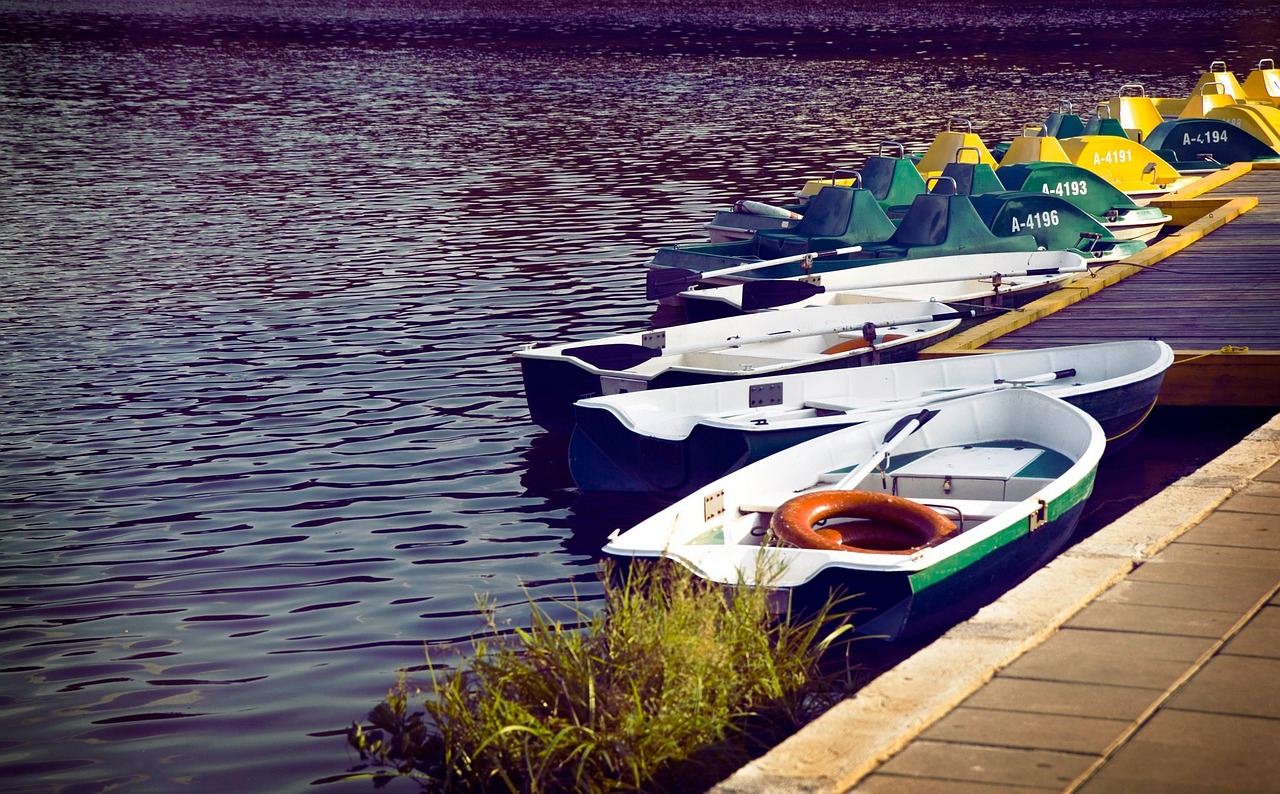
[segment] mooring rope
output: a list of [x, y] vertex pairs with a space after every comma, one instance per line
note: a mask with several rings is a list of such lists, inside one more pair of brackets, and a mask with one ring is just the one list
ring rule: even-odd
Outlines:
[[[1218, 350], [1194, 356], [1173, 363], [1177, 365], [1214, 355], [1246, 353], [1250, 351], [1247, 346], [1228, 345], [1223, 346]], [[1107, 437], [1107, 442], [1112, 442], [1134, 431], [1150, 416], [1158, 401], [1158, 396], [1147, 408], [1141, 417], [1129, 427], [1116, 435]]]
[[1147, 408], [1140, 418], [1136, 420], [1133, 424], [1121, 432], [1112, 436], [1107, 437], [1106, 440], [1109, 443], [1121, 438], [1134, 431], [1145, 422], [1155, 408], [1158, 401], [1158, 396]]
[[1236, 354], [1249, 352], [1248, 346], [1239, 346], [1227, 344], [1217, 350], [1183, 359], [1179, 361], [1175, 361], [1174, 365], [1179, 365], [1210, 356], [1222, 354]]

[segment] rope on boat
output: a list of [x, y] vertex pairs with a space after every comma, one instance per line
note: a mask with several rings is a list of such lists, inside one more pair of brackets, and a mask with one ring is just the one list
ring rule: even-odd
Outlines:
[[1133, 432], [1146, 421], [1156, 406], [1158, 400], [1158, 396], [1148, 407], [1140, 418], [1127, 428], [1119, 433], [1105, 438], [1108, 443], [1115, 441]]
[[[1174, 365], [1187, 363], [1199, 359], [1214, 355], [1248, 353], [1250, 349], [1246, 346], [1224, 345], [1218, 350], [1190, 357], [1179, 361], [1175, 361]], [[1158, 397], [1148, 407], [1141, 417], [1129, 427], [1117, 434], [1106, 438], [1106, 442], [1111, 442], [1123, 437], [1137, 429], [1149, 416], [1156, 406]]]

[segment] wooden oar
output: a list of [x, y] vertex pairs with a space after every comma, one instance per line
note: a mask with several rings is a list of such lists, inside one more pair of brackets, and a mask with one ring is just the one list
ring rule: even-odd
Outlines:
[[[564, 349], [561, 354], [576, 358], [596, 368], [606, 370], [627, 370], [655, 357], [720, 349], [801, 336], [814, 336], [858, 330], [865, 335], [876, 328], [875, 323], [861, 323], [851, 325], [847, 324], [807, 330], [786, 329], [747, 337], [736, 337], [675, 347], [652, 347], [644, 345], [625, 343], [613, 343], [591, 344]], [[979, 310], [965, 310], [884, 321], [883, 325], [893, 326], [976, 317]]]
[[[795, 280], [754, 280], [742, 284], [741, 307], [743, 311], [754, 311], [794, 303], [828, 291], [823, 285]], [[902, 286], [1004, 277], [1045, 276], [1084, 272], [1088, 270], [1087, 264], [1082, 261], [1077, 265], [1065, 267], [1031, 268], [1011, 271], [988, 271], [944, 277], [923, 275], [875, 280], [849, 287], [828, 290], [833, 292], [863, 290]], [[903, 260], [902, 265], [909, 266], [911, 260]]]
[[856, 253], [861, 250], [861, 245], [829, 250], [812, 252], [773, 259], [740, 263], [734, 266], [708, 271], [697, 271], [674, 267], [667, 267], [651, 269], [646, 276], [646, 300], [656, 300], [677, 294], [695, 285], [705, 279], [753, 269], [812, 259]]
[[833, 490], [845, 490], [857, 484], [870, 472], [885, 459], [890, 452], [902, 443], [913, 433], [938, 414], [939, 410], [924, 409], [920, 413], [904, 416], [890, 428], [883, 440], [870, 457], [843, 477], [833, 486]]

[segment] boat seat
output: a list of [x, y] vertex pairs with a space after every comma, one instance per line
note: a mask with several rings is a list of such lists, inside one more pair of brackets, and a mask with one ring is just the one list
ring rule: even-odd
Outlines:
[[934, 193], [929, 193], [917, 197], [898, 229], [888, 242], [893, 245], [905, 247], [939, 245], [946, 239], [950, 206], [953, 200], [950, 196]]
[[794, 228], [762, 230], [755, 234], [756, 248], [755, 255], [763, 260], [852, 246], [868, 242], [882, 242], [893, 234], [895, 227], [872, 193], [867, 189], [829, 185], [824, 187], [810, 202], [801, 219]]
[[[898, 228], [885, 243], [864, 246], [857, 258], [916, 258], [978, 252], [1033, 251], [1038, 247], [1031, 235], [1001, 236], [994, 234], [978, 213], [970, 196], [940, 192], [949, 189], [953, 183], [949, 180], [940, 180], [932, 192], [917, 196]], [[814, 272], [822, 272], [819, 266]]]
[[1032, 496], [1048, 486], [1054, 481], [1050, 478], [1022, 477], [1015, 477], [1005, 483], [1005, 494], [1007, 499], [1020, 501]]
[[[1068, 162], [1069, 159], [1056, 136], [1047, 136], [1042, 134], [1028, 135], [1023, 135], [1013, 139], [1001, 160], [997, 173], [1007, 167], [1024, 163], [1039, 162]], [[1079, 131], [1083, 132], [1083, 124], [1079, 124]]]
[[1084, 123], [1079, 115], [1068, 111], [1055, 111], [1046, 118], [1043, 136], [1055, 138], [1068, 138], [1083, 134], [1084, 130]]
[[914, 197], [927, 191], [925, 180], [912, 162], [906, 158], [877, 155], [868, 158], [862, 170], [862, 186], [875, 196], [878, 203], [889, 213], [890, 208], [909, 204]]
[[1118, 121], [1130, 139], [1141, 142], [1164, 120], [1152, 99], [1147, 96], [1140, 85], [1135, 84], [1122, 87], [1121, 91], [1128, 89], [1138, 90], [1138, 95], [1120, 95], [1107, 100], [1111, 116]]
[[809, 203], [801, 219], [789, 234], [800, 236], [834, 236], [842, 234], [847, 230], [854, 207], [857, 188], [832, 185], [824, 187]]
[[955, 192], [970, 196], [983, 193], [1000, 191], [1005, 189], [992, 167], [984, 163], [953, 162], [947, 165], [942, 172], [942, 177], [952, 179], [955, 183]]
[[924, 504], [960, 525], [962, 531], [973, 527], [975, 523], [991, 519], [1017, 504], [1019, 500], [945, 499], [931, 499], [919, 500]]
[[1207, 83], [1201, 88], [1201, 93], [1194, 95], [1189, 99], [1178, 117], [1183, 119], [1192, 118], [1207, 118], [1213, 109], [1234, 106], [1237, 102], [1234, 98], [1227, 94], [1220, 83]]
[[803, 403], [803, 407], [824, 412], [845, 413], [857, 410], [864, 410], [870, 407], [885, 407], [885, 401], [874, 401], [850, 399], [844, 399], [839, 401], [819, 400], [807, 400]]
[[1260, 60], [1257, 67], [1247, 75], [1242, 87], [1246, 101], [1270, 103], [1280, 106], [1280, 70], [1276, 70], [1274, 58], [1268, 58]]
[[826, 184], [810, 201], [801, 219], [789, 229], [762, 229], [754, 233], [750, 239], [719, 243], [666, 246], [656, 252], [651, 264], [655, 266], [684, 268], [700, 271], [712, 270], [753, 261], [760, 261], [813, 252], [830, 250], [886, 240], [896, 228], [869, 190], [858, 188]]
[[1211, 62], [1208, 72], [1203, 72], [1190, 93], [1192, 97], [1200, 94], [1204, 85], [1208, 83], [1217, 83], [1221, 85], [1224, 92], [1231, 96], [1239, 102], [1245, 101], [1247, 97], [1246, 92], [1233, 73], [1227, 69], [1225, 61], [1217, 60]]
[[957, 160], [957, 153], [963, 149], [976, 151], [978, 161], [992, 166], [996, 166], [996, 161], [979, 136], [968, 129], [968, 122], [962, 122], [966, 127], [964, 131], [951, 128], [956, 119], [948, 122], [947, 129], [935, 138], [916, 165], [917, 170], [926, 177], [940, 175], [946, 165]]
[[1118, 119], [1098, 116], [1089, 118], [1081, 135], [1074, 137], [1105, 135], [1116, 136], [1128, 139], [1128, 135]]
[[1025, 483], [1014, 483], [1018, 480], [1031, 479], [1040, 484], [1045, 482], [1038, 478], [1020, 478], [1016, 474], [1035, 462], [1043, 453], [1040, 449], [976, 446], [939, 449], [888, 472], [893, 494], [922, 501], [943, 500], [955, 494], [958, 498], [1000, 501], [1019, 501], [1035, 490], [1028, 490]]
[[755, 368], [794, 363], [795, 359], [788, 359], [727, 352], [689, 352], [682, 355], [676, 367], [684, 366], [694, 368], [738, 372], [749, 371]]

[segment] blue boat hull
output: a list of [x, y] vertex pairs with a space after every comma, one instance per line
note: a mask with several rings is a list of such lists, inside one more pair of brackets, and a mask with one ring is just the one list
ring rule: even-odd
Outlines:
[[[647, 380], [637, 378], [631, 385], [614, 373], [602, 375], [580, 366], [568, 359], [540, 359], [527, 358], [519, 360], [531, 421], [550, 432], [563, 435], [572, 434], [575, 426], [575, 401], [585, 398], [624, 392], [702, 384], [739, 378], [759, 377], [758, 373], [744, 371], [734, 376], [671, 369]], [[787, 375], [912, 360], [923, 346], [937, 340], [930, 338], [918, 342], [899, 345], [862, 356], [834, 358], [830, 361], [798, 366], [784, 370]], [[605, 381], [612, 381], [607, 388]]]
[[[598, 408], [576, 408], [576, 423], [569, 442], [569, 467], [575, 483], [581, 491], [633, 492], [673, 501], [741, 467], [796, 444], [849, 425], [831, 425], [783, 430], [741, 430], [698, 425], [685, 439], [671, 440], [652, 438], [634, 433], [609, 411]], [[1136, 438], [1158, 395], [1164, 373], [1125, 386], [1071, 397], [1065, 400], [1090, 414], [1103, 428], [1108, 440], [1107, 452], [1110, 456]]]

